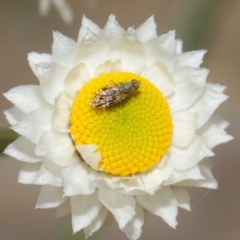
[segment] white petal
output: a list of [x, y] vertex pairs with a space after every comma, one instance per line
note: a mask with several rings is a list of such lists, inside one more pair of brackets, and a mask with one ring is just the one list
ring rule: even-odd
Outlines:
[[217, 181], [216, 180], [212, 174], [210, 168], [211, 170], [211, 161], [205, 160], [205, 161], [200, 163], [199, 165], [203, 178], [204, 179], [196, 180], [187, 180], [180, 182], [175, 185], [180, 186], [187, 186], [198, 187], [202, 187], [212, 189], [217, 189], [218, 185]]
[[[80, 190], [69, 182], [67, 181], [65, 181], [64, 184], [64, 196], [73, 196], [80, 195], [82, 194], [82, 190]], [[90, 194], [92, 193], [91, 191]]]
[[86, 239], [90, 236], [95, 232], [99, 230], [103, 224], [106, 218], [108, 212], [106, 208], [103, 206], [102, 206], [97, 216], [88, 226], [83, 229], [84, 231], [85, 237]]
[[82, 88], [82, 86], [90, 80], [92, 76], [91, 76], [89, 71], [85, 64], [82, 63], [77, 65], [69, 72], [64, 81], [64, 89], [68, 96], [72, 99], [74, 99], [77, 95], [78, 91]]
[[164, 182], [163, 181], [163, 185], [169, 185], [176, 184], [182, 181], [187, 180], [200, 180], [204, 179], [204, 178], [200, 170], [198, 165], [196, 165], [191, 168], [185, 170], [179, 171], [174, 171], [172, 175], [169, 179]]
[[47, 78], [49, 74], [50, 69], [52, 61], [52, 56], [49, 54], [41, 54], [34, 52], [28, 54], [28, 61], [31, 68], [34, 73], [38, 78], [40, 81]]
[[172, 146], [169, 152], [169, 159], [168, 161], [174, 165], [175, 169], [180, 170], [188, 169], [188, 168], [192, 167], [202, 160], [203, 158], [214, 155], [212, 151], [207, 147], [199, 136], [195, 135], [188, 147], [182, 148]]
[[[79, 194], [88, 195], [94, 192], [95, 191], [95, 187], [93, 184], [93, 176], [91, 175], [92, 169], [87, 166], [87, 165], [81, 162], [83, 160], [81, 160], [77, 157], [76, 156], [76, 160], [66, 167], [62, 169], [62, 174], [65, 180], [69, 182], [70, 184], [64, 186], [65, 188], [64, 190], [66, 195], [74, 195]], [[72, 184], [74, 188], [71, 189]], [[67, 188], [68, 185], [70, 189]]]
[[44, 147], [44, 146], [39, 143], [39, 144], [36, 145], [35, 152], [36, 156], [42, 156], [40, 157], [45, 156], [46, 156], [47, 153], [45, 148]]
[[96, 152], [97, 148], [98, 147], [94, 144], [86, 144], [84, 145], [77, 145], [76, 148], [77, 150], [81, 155], [85, 162], [89, 164], [93, 169], [98, 170], [99, 170], [98, 167], [99, 162], [101, 159], [101, 154], [98, 152]]
[[165, 52], [169, 54], [172, 54], [176, 52], [176, 46], [175, 35], [175, 31], [169, 31], [169, 32], [158, 37], [160, 38], [157, 39], [158, 43], [158, 48], [159, 46], [160, 50]]
[[61, 34], [60, 32], [54, 31], [53, 34], [53, 38], [52, 53], [53, 61], [59, 63], [59, 64], [68, 68], [70, 68], [72, 65], [73, 56], [76, 50], [77, 46], [76, 42], [70, 38], [67, 37]]
[[142, 181], [145, 188], [144, 190], [148, 193], [152, 195], [154, 194], [154, 193], [159, 187], [163, 181], [164, 179], [164, 175], [160, 169], [156, 167], [154, 167], [154, 168], [150, 170], [145, 173], [141, 174], [140, 179], [141, 177], [141, 181]]
[[182, 40], [177, 39], [176, 42], [176, 53], [178, 54], [182, 53], [182, 48], [183, 44]]
[[80, 63], [82, 63], [86, 64], [86, 65], [90, 71], [90, 72], [94, 72], [94, 71], [98, 66], [102, 64], [107, 60], [106, 56], [107, 52], [107, 46], [105, 42], [100, 36], [95, 36], [88, 28], [86, 31], [85, 37], [82, 41], [76, 52], [76, 54], [74, 60], [74, 65], [76, 65]]
[[131, 182], [131, 180], [124, 182], [124, 184], [120, 190], [118, 191], [124, 194], [133, 195], [139, 195], [148, 193], [149, 194], [153, 194], [153, 191], [148, 189], [144, 186], [143, 187], [143, 182], [142, 184], [140, 178], [139, 181], [135, 180], [135, 182], [138, 182], [135, 186], [134, 181], [133, 179]]
[[169, 161], [169, 157], [167, 154], [166, 156], [162, 158], [160, 162], [155, 166], [160, 169], [163, 180], [165, 181], [172, 175], [175, 170], [174, 165]]
[[36, 145], [31, 142], [27, 139], [24, 137], [22, 136], [9, 145], [7, 147], [4, 151], [4, 153], [21, 161], [26, 162], [32, 163], [41, 162], [42, 160], [42, 158], [35, 155], [35, 149]]
[[72, 11], [70, 7], [65, 0], [52, 0], [52, 2], [55, 6], [64, 22], [67, 24], [70, 24], [71, 23], [73, 19], [73, 15]]
[[153, 38], [156, 38], [157, 36], [156, 28], [157, 28], [155, 21], [153, 16], [152, 16], [149, 18], [141, 25], [136, 29], [136, 32], [139, 40], [144, 43]]
[[54, 163], [49, 159], [45, 157], [43, 157], [43, 161], [42, 163], [45, 168], [51, 173], [55, 176], [59, 178], [62, 178], [62, 174], [61, 172], [62, 168], [58, 165]]
[[[97, 188], [102, 189], [109, 191], [116, 188], [114, 182], [110, 182], [112, 183], [108, 184], [109, 183], [109, 179], [111, 179], [111, 176], [106, 176], [107, 174], [106, 174], [102, 172], [101, 172], [97, 174], [98, 176], [98, 178], [93, 178], [94, 183]], [[113, 184], [113, 188], [111, 188], [112, 186]], [[106, 177], [105, 179], [105, 175]]]
[[42, 135], [40, 141], [41, 145], [45, 148], [47, 157], [53, 161], [56, 164], [62, 167], [66, 166], [66, 165], [70, 164], [72, 158], [75, 151], [74, 144], [73, 146], [72, 140], [69, 134], [61, 133], [58, 132], [54, 130], [50, 131], [45, 131]]
[[56, 216], [56, 217], [60, 217], [68, 215], [70, 213], [71, 213], [70, 199], [68, 197], [68, 199], [64, 201], [61, 205], [57, 207]]
[[148, 65], [156, 62], [160, 62], [166, 66], [170, 71], [172, 71], [174, 66], [176, 56], [176, 46], [175, 35], [175, 31], [169, 31], [168, 33], [160, 36], [159, 37], [150, 39], [149, 41], [144, 44], [148, 59], [147, 58]]
[[218, 185], [218, 183], [214, 177], [211, 171], [212, 165], [212, 164], [211, 160], [207, 160], [205, 161], [200, 163], [199, 165], [201, 172], [204, 177], [204, 180], [199, 180], [198, 183], [198, 187], [201, 187], [213, 189], [217, 189]]
[[180, 112], [177, 112], [172, 114], [173, 118], [173, 133], [172, 144], [174, 145], [184, 147], [182, 146], [187, 146], [192, 139], [195, 133], [197, 125], [197, 121], [198, 117], [197, 114], [192, 113], [188, 112], [182, 112], [184, 111]]
[[145, 69], [141, 75], [144, 77], [145, 77], [151, 82], [162, 92], [165, 97], [171, 94], [174, 88], [174, 83], [172, 77], [165, 66], [162, 63], [158, 62], [150, 66]]
[[174, 32], [170, 32], [165, 36], [163, 35], [157, 38], [149, 40], [149, 41], [144, 44], [145, 49], [147, 56], [147, 60], [146, 65], [148, 66], [153, 64], [156, 62], [160, 62], [164, 65], [165, 65], [167, 69], [171, 72], [174, 70], [175, 59], [175, 55], [177, 54], [171, 52], [175, 51], [175, 43]]
[[159, 216], [168, 224], [173, 228], [176, 228], [177, 223], [176, 218], [178, 211], [178, 206], [177, 201], [171, 190], [171, 188], [167, 187], [163, 187], [154, 194], [156, 195], [148, 195], [148, 194], [136, 196], [136, 199], [138, 203], [139, 203], [150, 212], [155, 215]]
[[94, 73], [95, 76], [100, 76], [98, 75], [104, 74], [110, 72], [121, 72], [122, 70], [122, 65], [120, 59], [119, 61], [111, 62], [112, 61], [107, 61], [101, 65], [97, 67], [97, 68]]
[[207, 77], [209, 73], [209, 71], [208, 69], [200, 68], [194, 68], [186, 66], [187, 67], [182, 67], [174, 70], [173, 75], [172, 73], [175, 82], [178, 83], [189, 81], [193, 82], [201, 87], [204, 87], [206, 82]]
[[41, 166], [41, 163], [36, 163], [32, 164], [29, 163], [25, 164], [23, 168], [20, 170], [18, 178], [18, 182], [24, 184], [35, 184], [35, 182], [36, 178]]
[[143, 209], [140, 205], [136, 203], [136, 207], [135, 209], [136, 213], [133, 218], [123, 229], [123, 231], [127, 236], [130, 240], [135, 240], [139, 238], [142, 232], [142, 227], [144, 223], [144, 213]]
[[44, 185], [46, 186], [42, 186], [38, 199], [37, 203], [36, 208], [53, 208], [57, 207], [65, 201], [66, 199], [67, 198], [63, 197], [63, 192], [62, 187], [55, 187], [48, 185]]
[[233, 139], [234, 138], [230, 135], [226, 133], [225, 128], [226, 127], [222, 128], [222, 123], [224, 122], [217, 123], [213, 122], [210, 120], [201, 127], [197, 132], [203, 139], [207, 147], [208, 147], [211, 149], [218, 145], [229, 141]]
[[61, 187], [63, 184], [62, 178], [54, 175], [43, 166], [41, 166], [40, 170], [36, 177], [35, 184], [38, 185], [44, 185], [48, 184], [57, 187]]
[[84, 16], [86, 15], [83, 15], [82, 22], [82, 27], [80, 29], [78, 36], [78, 43], [82, 41], [85, 37], [86, 31], [86, 29], [89, 29], [92, 33], [97, 34], [99, 34], [100, 30], [101, 30], [98, 25], [94, 23], [89, 19]]
[[54, 108], [52, 121], [53, 123], [53, 128], [59, 132], [63, 133], [67, 133], [69, 132], [70, 124], [69, 119], [70, 119], [72, 103], [68, 97], [63, 93], [60, 93], [56, 101]]
[[41, 79], [40, 82], [41, 89], [45, 99], [48, 102], [52, 105], [56, 104], [55, 103], [55, 101], [59, 93], [60, 93], [64, 90], [63, 86], [64, 80], [68, 72], [68, 70], [67, 68], [62, 66], [57, 63], [52, 63], [48, 75], [45, 79]]
[[122, 179], [118, 177], [114, 177], [103, 172], [98, 172], [94, 180], [96, 187], [107, 190], [114, 190], [118, 192], [130, 195], [149, 193], [153, 193], [152, 189], [149, 189], [144, 186], [142, 182], [141, 178], [135, 178], [134, 176], [130, 178], [124, 177], [126, 178]]
[[14, 131], [24, 136], [32, 142], [36, 144], [37, 144], [43, 132], [51, 129], [51, 123], [52, 113], [50, 110], [46, 109], [37, 109], [39, 110], [35, 110], [28, 114], [24, 116], [22, 120], [18, 123], [12, 127]]
[[177, 57], [175, 65], [176, 68], [179, 68], [185, 66], [196, 67], [200, 67], [201, 63], [203, 62], [203, 58], [206, 52], [206, 50], [201, 50], [197, 51], [193, 51], [184, 53], [180, 53]]
[[103, 30], [102, 30], [107, 36], [114, 37], [124, 32], [124, 30], [119, 24], [117, 21], [115, 16], [111, 14], [109, 17], [109, 18]]
[[202, 93], [204, 89], [195, 83], [190, 81], [186, 81], [181, 83], [180, 83], [175, 86], [173, 95], [168, 99], [168, 102], [170, 106], [172, 112], [181, 111], [186, 109], [191, 106], [194, 102], [200, 95]]
[[13, 107], [9, 109], [4, 111], [4, 113], [8, 122], [11, 124], [9, 125], [14, 125], [21, 121], [22, 119], [25, 114], [18, 109], [17, 107], [13, 106]]
[[90, 195], [80, 195], [71, 197], [71, 202], [72, 216], [72, 220], [73, 232], [75, 233], [88, 226], [97, 216], [99, 212], [102, 205], [98, 198], [98, 195], [96, 190], [95, 192]]
[[48, 104], [44, 99], [39, 86], [33, 85], [21, 85], [23, 86], [18, 86], [13, 88], [6, 93], [2, 94], [10, 101], [20, 110], [24, 113], [30, 113], [30, 112], [39, 108], [47, 108], [51, 109], [51, 105]]
[[113, 39], [108, 48], [107, 59], [109, 59], [113, 61], [121, 60], [123, 68], [124, 71], [129, 72], [140, 73], [143, 69], [145, 62], [146, 55], [145, 50], [142, 43], [135, 39], [130, 39], [125, 36], [121, 35], [118, 36]]
[[207, 83], [205, 89], [200, 98], [190, 109], [189, 107], [189, 111], [194, 112], [196, 112], [198, 115], [197, 127], [200, 128], [204, 123], [208, 121], [211, 116], [218, 106], [228, 98], [225, 94], [223, 94], [225, 87], [221, 85], [217, 84]]
[[185, 188], [173, 186], [171, 186], [172, 191], [178, 203], [178, 207], [182, 208], [186, 210], [190, 211], [190, 198], [189, 194], [185, 189]]
[[133, 217], [135, 214], [135, 201], [133, 196], [123, 194], [111, 191], [107, 191], [102, 189], [99, 189], [98, 194], [99, 199], [106, 208], [114, 215], [115, 219], [118, 223], [120, 229], [123, 229], [126, 225]]

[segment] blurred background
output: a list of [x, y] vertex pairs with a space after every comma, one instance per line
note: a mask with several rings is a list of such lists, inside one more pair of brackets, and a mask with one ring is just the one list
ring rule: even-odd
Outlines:
[[[116, 14], [118, 22], [126, 29], [130, 26], [138, 26], [154, 13], [159, 35], [175, 29], [177, 37], [182, 39], [184, 43], [184, 51], [203, 49], [208, 50], [203, 66], [211, 70], [208, 81], [223, 84], [227, 86], [226, 94], [231, 97], [217, 111], [231, 123], [228, 132], [235, 137], [235, 140], [214, 149], [215, 154], [214, 161], [214, 174], [219, 183], [219, 190], [190, 189], [192, 212], [179, 210], [177, 230], [173, 230], [159, 218], [149, 214], [143, 228], [143, 233], [140, 240], [210, 240], [214, 239], [223, 240], [240, 240], [240, 234], [240, 132], [240, 79], [240, 0], [234, 0], [94, 0], [68, 0], [74, 13], [74, 19], [71, 25], [65, 25], [57, 12], [53, 7], [45, 18], [39, 17], [37, 0], [0, 0], [0, 81], [2, 93], [17, 85], [28, 84], [38, 84], [37, 78], [32, 73], [27, 61], [27, 53], [34, 51], [47, 53], [51, 52], [52, 36], [52, 30], [56, 30], [76, 40], [83, 13], [103, 28], [110, 13]], [[55, 209], [41, 210], [34, 210], [40, 188], [39, 186], [30, 186], [17, 183], [18, 173], [22, 163], [5, 156], [0, 156], [0, 240], [61, 240], [82, 239], [80, 233], [71, 238], [70, 217], [55, 218]], [[105, 228], [94, 234], [89, 240], [101, 240], [105, 239], [124, 240], [128, 238], [114, 225]], [[0, 95], [0, 112], [10, 107], [10, 103]], [[0, 114], [0, 127], [5, 129], [8, 125], [3, 114]]]

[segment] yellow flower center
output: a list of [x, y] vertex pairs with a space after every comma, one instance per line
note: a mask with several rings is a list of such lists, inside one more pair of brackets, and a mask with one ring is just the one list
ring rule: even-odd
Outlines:
[[[101, 158], [98, 164], [98, 169], [113, 175], [126, 176], [147, 171], [160, 161], [167, 152], [172, 138], [172, 119], [169, 107], [167, 102], [160, 91], [151, 83], [146, 79], [136, 74], [124, 72], [103, 74], [93, 79], [83, 86], [74, 100], [70, 120], [71, 125], [70, 130], [73, 139], [76, 145], [97, 144], [97, 151], [101, 154]], [[130, 81], [135, 79], [141, 82], [139, 89], [131, 92], [127, 98], [112, 106], [100, 109], [94, 108], [90, 105], [91, 100], [95, 97], [95, 92], [114, 83], [117, 84]]]

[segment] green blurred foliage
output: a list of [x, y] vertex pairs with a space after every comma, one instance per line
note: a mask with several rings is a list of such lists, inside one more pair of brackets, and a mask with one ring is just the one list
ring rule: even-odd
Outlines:
[[83, 231], [80, 231], [73, 235], [73, 233], [71, 221], [71, 217], [70, 215], [65, 217], [59, 226], [52, 240], [85, 240], [85, 237]]
[[19, 135], [12, 130], [10, 129], [0, 129], [0, 153], [3, 153], [4, 149], [8, 146], [8, 144], [12, 143], [15, 139], [16, 140]]
[[179, 19], [179, 36], [183, 41], [184, 45], [183, 46], [183, 51], [188, 51], [200, 49], [204, 48], [203, 41], [206, 35], [206, 31], [209, 25], [216, 10], [220, 7], [224, 0], [192, 0], [187, 5], [187, 10], [185, 10], [186, 16], [182, 17], [185, 19]]

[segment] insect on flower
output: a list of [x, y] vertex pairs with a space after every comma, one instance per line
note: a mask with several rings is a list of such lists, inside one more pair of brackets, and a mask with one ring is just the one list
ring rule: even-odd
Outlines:
[[117, 83], [113, 83], [102, 88], [95, 92], [95, 97], [90, 101], [90, 105], [94, 108], [105, 108], [113, 105], [120, 102], [126, 98], [131, 92], [138, 89], [140, 85], [140, 81], [139, 81], [135, 79], [130, 80], [132, 81]]

